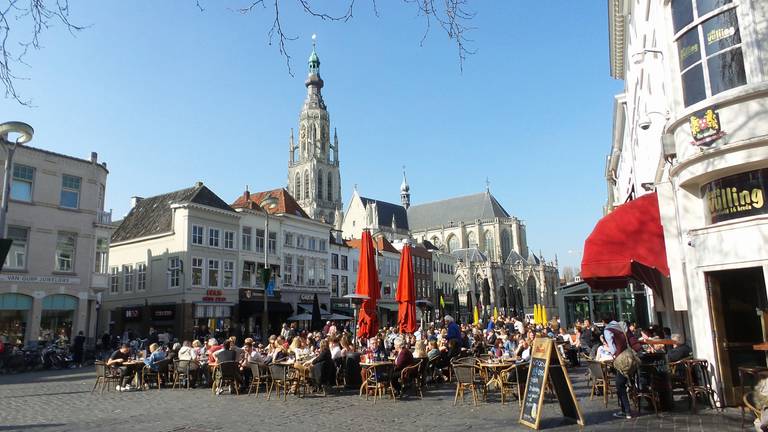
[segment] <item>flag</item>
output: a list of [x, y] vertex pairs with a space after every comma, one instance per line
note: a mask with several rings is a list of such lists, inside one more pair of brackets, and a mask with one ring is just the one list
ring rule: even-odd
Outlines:
[[444, 299], [441, 293], [439, 300], [439, 301], [440, 306], [443, 310], [445, 307]]
[[533, 316], [534, 314], [533, 320], [534, 318], [534, 324], [538, 324], [540, 322], [539, 313], [539, 309], [537, 304], [534, 304], [534, 309]]
[[266, 289], [267, 295], [268, 296], [274, 296], [274, 287], [275, 283], [274, 280], [270, 280], [267, 286], [267, 291]]
[[546, 326], [548, 325], [548, 321], [546, 309], [542, 305], [542, 325]]
[[474, 324], [477, 325], [479, 324], [479, 314], [478, 309], [476, 306], [473, 311], [474, 313]]
[[498, 310], [496, 306], [494, 306], [494, 315], [493, 313], [494, 318], [494, 322], [498, 321]]

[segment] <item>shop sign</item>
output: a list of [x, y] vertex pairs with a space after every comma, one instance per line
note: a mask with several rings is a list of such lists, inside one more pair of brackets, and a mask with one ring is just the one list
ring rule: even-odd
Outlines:
[[152, 312], [151, 312], [153, 320], [173, 320], [175, 316], [175, 306], [168, 306], [166, 307], [158, 307], [152, 308]]
[[141, 308], [137, 307], [133, 307], [135, 308], [124, 308], [123, 311], [124, 320], [127, 321], [131, 321], [140, 320], [141, 318]]
[[692, 144], [697, 145], [703, 145], [708, 144], [720, 138], [725, 134], [722, 130], [719, 115], [714, 106], [693, 114], [690, 118], [689, 123], [693, 140]]
[[202, 301], [207, 302], [226, 302], [227, 300], [222, 290], [212, 289], [206, 290], [206, 295], [202, 297]]
[[768, 213], [768, 208], [765, 202], [765, 197], [768, 190], [768, 169], [761, 169], [722, 178], [706, 184], [702, 188], [702, 194], [704, 198], [706, 210], [709, 214], [710, 224], [728, 220]]
[[78, 277], [54, 276], [42, 276], [19, 274], [0, 274], [0, 281], [5, 282], [28, 283], [38, 283], [61, 284], [79, 284], [82, 280]]
[[302, 301], [306, 301], [313, 302], [314, 300], [314, 295], [310, 294], [300, 294], [299, 296], [299, 300]]
[[256, 298], [256, 294], [255, 290], [251, 289], [240, 289], [240, 290], [239, 294], [240, 300], [253, 300]]

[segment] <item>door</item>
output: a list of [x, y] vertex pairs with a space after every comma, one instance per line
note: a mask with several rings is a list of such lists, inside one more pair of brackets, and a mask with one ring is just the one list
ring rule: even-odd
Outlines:
[[718, 360], [718, 367], [723, 384], [725, 400], [728, 405], [737, 405], [741, 399], [739, 385], [738, 366], [766, 366], [766, 357], [764, 351], [756, 351], [751, 347], [766, 340], [763, 315], [768, 309], [763, 271], [761, 267], [706, 273], [709, 296], [711, 317], [714, 324], [713, 334]]

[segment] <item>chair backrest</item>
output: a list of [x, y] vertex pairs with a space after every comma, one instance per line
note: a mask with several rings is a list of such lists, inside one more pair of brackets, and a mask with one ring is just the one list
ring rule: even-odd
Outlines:
[[163, 374], [168, 372], [170, 364], [171, 364], [172, 360], [168, 359], [165, 359], [158, 361], [155, 363], [157, 367], [159, 373]]
[[603, 366], [602, 362], [592, 361], [588, 361], [588, 369], [593, 379], [604, 379], [605, 377]]
[[419, 371], [420, 366], [422, 362], [420, 359], [418, 362], [413, 364], [406, 367], [401, 370], [401, 379], [403, 379], [404, 380], [417, 375]]
[[105, 363], [102, 361], [97, 361], [94, 363], [95, 367], [96, 376], [99, 377], [105, 377], [107, 372], [107, 368]]
[[453, 371], [457, 381], [460, 384], [469, 384], [474, 382], [475, 376], [475, 369], [476, 369], [474, 365], [460, 364], [453, 364]]
[[272, 379], [276, 381], [286, 381], [287, 379], [288, 368], [280, 365], [270, 364], [269, 367], [269, 372]]
[[451, 361], [452, 365], [470, 365], [474, 366], [478, 363], [478, 359], [475, 357], [461, 357], [460, 358], [456, 358]]
[[175, 360], [174, 363], [174, 367], [176, 372], [180, 373], [185, 374], [189, 373], [190, 365], [191, 361], [187, 360]]
[[220, 373], [223, 378], [231, 379], [235, 378], [238, 368], [238, 364], [233, 361], [229, 362], [223, 362], [218, 365]]

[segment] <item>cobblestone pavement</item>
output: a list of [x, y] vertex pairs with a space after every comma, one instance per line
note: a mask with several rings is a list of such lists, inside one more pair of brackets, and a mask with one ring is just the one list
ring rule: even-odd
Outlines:
[[[364, 431], [416, 431], [443, 432], [473, 430], [478, 431], [518, 431], [531, 430], [518, 424], [519, 409], [516, 402], [501, 405], [497, 395], [491, 394], [487, 403], [473, 407], [469, 398], [465, 404], [453, 405], [453, 385], [445, 385], [427, 390], [422, 401], [412, 396], [397, 402], [387, 399], [373, 403], [357, 396], [353, 391], [326, 397], [314, 396], [298, 399], [289, 395], [287, 403], [273, 398], [268, 401], [262, 396], [213, 395], [205, 389], [147, 391], [119, 393], [113, 390], [102, 394], [90, 394], [95, 375], [92, 368], [60, 371], [40, 372], [0, 376], [0, 431], [111, 431], [205, 432], [212, 431]], [[692, 416], [686, 409], [687, 404], [681, 401], [679, 410], [658, 417], [647, 413], [633, 420], [614, 419], [611, 415], [615, 410], [615, 397], [606, 409], [600, 400], [589, 401], [587, 385], [579, 371], [571, 375], [586, 421], [585, 431], [740, 431], [740, 411], [731, 408], [720, 414], [707, 408]], [[562, 419], [557, 402], [549, 402], [544, 406], [541, 428], [554, 431], [577, 431], [579, 427]]]

